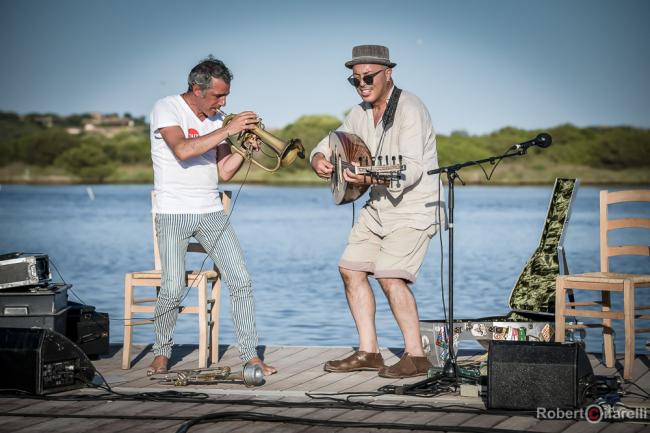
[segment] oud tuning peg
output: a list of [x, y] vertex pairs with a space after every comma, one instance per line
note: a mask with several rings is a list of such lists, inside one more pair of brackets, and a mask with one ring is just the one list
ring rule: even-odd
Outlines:
[[382, 157], [380, 154], [378, 157], [378, 164], [381, 165], [382, 165]]
[[395, 165], [396, 161], [396, 157], [394, 156], [392, 156], [392, 165]]
[[402, 165], [402, 160], [403, 158], [401, 154], [398, 157], [400, 168]]
[[373, 165], [374, 167], [375, 163], [375, 157], [371, 157], [371, 165]]

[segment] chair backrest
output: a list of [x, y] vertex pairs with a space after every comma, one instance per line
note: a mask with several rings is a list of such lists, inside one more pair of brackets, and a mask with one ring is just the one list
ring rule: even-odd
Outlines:
[[622, 203], [635, 202], [650, 202], [650, 190], [640, 190], [633, 190], [610, 192], [606, 190], [600, 191], [600, 266], [601, 272], [609, 272], [609, 258], [614, 256], [631, 255], [650, 256], [650, 246], [645, 245], [623, 245], [609, 246], [609, 232], [613, 230], [627, 228], [641, 228], [650, 229], [650, 218], [645, 217], [636, 217], [613, 219], [609, 219], [609, 205]]
[[[155, 270], [161, 270], [161, 264], [155, 225], [155, 217], [156, 215], [154, 210], [155, 191], [151, 191], [152, 211], [152, 232], [153, 240], [154, 260]], [[229, 214], [230, 211], [232, 191], [224, 191], [219, 193], [225, 213]], [[188, 252], [205, 253], [205, 250], [201, 244], [197, 242], [190, 242], [187, 249]]]

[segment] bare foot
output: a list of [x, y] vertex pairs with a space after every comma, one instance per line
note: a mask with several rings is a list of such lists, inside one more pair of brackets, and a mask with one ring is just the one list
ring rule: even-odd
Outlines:
[[273, 374], [277, 373], [277, 369], [271, 366], [264, 363], [260, 358], [256, 357], [248, 361], [247, 364], [249, 364], [254, 365], [254, 364], [258, 365], [263, 368], [262, 369], [264, 374], [264, 376], [269, 376]]
[[168, 363], [169, 359], [165, 356], [160, 355], [156, 356], [147, 370], [147, 376], [151, 376], [157, 374], [164, 374], [168, 372]]

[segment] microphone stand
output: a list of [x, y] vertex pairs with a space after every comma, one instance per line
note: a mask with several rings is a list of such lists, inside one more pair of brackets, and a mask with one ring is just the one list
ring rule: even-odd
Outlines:
[[484, 159], [455, 164], [427, 171], [428, 176], [441, 173], [446, 173], [448, 184], [448, 254], [449, 258], [448, 262], [448, 299], [449, 311], [447, 325], [448, 351], [449, 355], [441, 372], [424, 380], [408, 385], [404, 385], [398, 392], [401, 394], [421, 390], [425, 390], [442, 379], [447, 379], [453, 382], [454, 389], [458, 389], [458, 368], [454, 351], [453, 302], [453, 295], [454, 291], [453, 278], [454, 256], [453, 239], [454, 241], [454, 187], [456, 179], [460, 179], [462, 184], [464, 184], [458, 173], [462, 168], [479, 165], [488, 162], [492, 165], [503, 159], [516, 156], [521, 156], [526, 154], [528, 146], [523, 146], [520, 148], [514, 146], [504, 154], [497, 156], [492, 156]]

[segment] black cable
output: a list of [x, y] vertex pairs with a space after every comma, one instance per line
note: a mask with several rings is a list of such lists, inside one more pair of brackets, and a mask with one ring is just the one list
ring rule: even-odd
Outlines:
[[[441, 221], [441, 181], [439, 174], [438, 183], [438, 220], [440, 231], [439, 243], [440, 247], [440, 274], [441, 296], [443, 311], [443, 316], [445, 325], [447, 341], [447, 350], [453, 350], [454, 337], [453, 323], [452, 325], [452, 329], [446, 329], [447, 317], [448, 318], [445, 300], [444, 269], [444, 249], [441, 230], [442, 226]], [[487, 180], [489, 181], [502, 159], [502, 157], [508, 154], [512, 147], [507, 147], [509, 148], [498, 157], [498, 161], [494, 165], [489, 175], [481, 164], [477, 164], [483, 172]], [[465, 183], [458, 173], [459, 172], [454, 173], [463, 186]], [[435, 344], [435, 341], [431, 343], [429, 344]], [[433, 337], [436, 338], [435, 332]]]
[[[388, 394], [381, 392], [370, 393], [356, 392], [348, 393], [306, 393], [305, 395], [316, 400], [325, 400], [342, 404], [346, 404], [358, 408], [376, 410], [409, 411], [451, 412], [456, 413], [485, 414], [517, 416], [534, 416], [537, 411], [522, 411], [486, 409], [475, 407], [474, 408], [459, 404], [433, 405], [429, 403], [417, 403], [413, 404], [407, 403], [396, 405], [370, 403], [362, 401], [355, 401], [351, 398], [367, 396], [374, 397]], [[346, 395], [348, 395], [344, 398], [336, 398]]]
[[[177, 433], [187, 433], [192, 426], [209, 422], [244, 421], [282, 423], [343, 428], [364, 428], [408, 430], [486, 433], [512, 433], [517, 430], [485, 427], [396, 423], [380, 423], [330, 420], [290, 417], [271, 414], [263, 414], [239, 411], [230, 411], [210, 414], [192, 418], [185, 416], [162, 415], [90, 414], [86, 415], [80, 414], [67, 414], [23, 413], [15, 412], [0, 412], [0, 416], [35, 418], [52, 418], [128, 420], [139, 421], [186, 421], [177, 429]], [[647, 422], [647, 419], [627, 419], [619, 422]], [[606, 420], [611, 423], [617, 420]]]
[[[247, 179], [252, 164], [249, 158], [249, 163], [243, 180], [233, 200], [230, 211], [227, 215], [226, 221], [222, 229], [206, 254], [198, 272], [201, 273], [207, 259], [216, 246], [217, 243], [227, 227], [231, 216], [234, 210], [240, 193]], [[97, 386], [91, 383], [87, 385], [104, 389], [111, 393], [120, 394], [113, 391], [105, 377], [92, 364], [94, 372], [102, 379], [105, 386]], [[48, 262], [52, 264], [63, 284], [68, 285], [53, 259], [48, 254]], [[184, 294], [179, 301], [179, 306], [188, 295], [196, 280], [196, 278], [186, 289]], [[68, 288], [84, 307], [89, 305], [83, 300], [69, 287]], [[179, 307], [175, 307], [152, 317], [152, 321], [168, 313]], [[104, 325], [96, 321], [94, 317], [90, 319], [105, 332], [110, 332]], [[113, 318], [111, 320], [126, 321], [126, 318]], [[143, 318], [133, 317], [131, 321]], [[22, 253], [25, 254], [42, 254], [40, 253]], [[133, 325], [125, 323], [125, 326], [133, 326]]]
[[[51, 263], [57, 273], [63, 284], [67, 285], [67, 282], [66, 282], [51, 256], [48, 255], [48, 262]], [[26, 253], [29, 254], [36, 254], [34, 253]], [[79, 298], [78, 298], [79, 300], [81, 299]]]
[[[48, 263], [52, 264], [61, 281], [63, 285], [68, 286], [67, 291], [73, 294], [76, 299], [79, 300], [82, 306], [89, 306], [86, 302], [81, 299], [73, 290], [71, 286], [66, 282], [51, 256], [45, 253], [37, 252], [25, 252], [20, 255], [46, 255], [48, 258]], [[93, 323], [103, 331], [109, 333], [110, 331], [105, 324], [97, 322], [94, 316], [91, 316], [90, 319]]]
[[175, 433], [187, 433], [192, 426], [212, 422], [218, 422], [238, 420], [241, 421], [258, 421], [278, 423], [301, 424], [299, 425], [334, 427], [341, 428], [375, 428], [379, 429], [416, 430], [459, 432], [492, 433], [512, 433], [513, 429], [505, 429], [463, 426], [441, 425], [412, 424], [402, 423], [385, 423], [327, 420], [308, 418], [302, 418], [292, 417], [270, 414], [261, 414], [248, 412], [235, 411], [210, 414], [199, 416], [182, 424]]
[[[120, 393], [113, 390], [108, 382], [102, 374], [91, 364], [94, 371], [102, 380], [104, 385], [96, 385], [92, 383], [85, 383], [89, 386], [104, 390], [113, 395], [136, 398], [151, 401], [164, 401], [184, 399], [190, 396], [195, 399], [205, 399], [209, 397], [206, 393], [180, 393], [172, 391], [166, 391], [162, 393], [142, 393], [134, 395], [129, 395]], [[206, 254], [200, 267], [199, 273], [202, 272], [204, 266], [208, 258], [227, 227], [241, 191], [247, 179], [252, 164], [249, 159], [249, 163], [243, 180], [233, 200], [230, 211], [227, 216], [224, 226], [218, 235], [215, 241], [206, 252]], [[53, 266], [63, 284], [68, 285], [62, 274], [56, 265], [53, 259], [48, 256], [48, 260]], [[179, 303], [182, 303], [193, 287], [194, 281], [187, 288]], [[89, 306], [84, 300], [69, 288], [73, 295], [80, 301], [83, 306]], [[92, 317], [93, 322], [105, 331], [108, 331], [104, 325], [99, 323]], [[126, 318], [112, 318], [115, 320], [126, 321]], [[161, 316], [168, 313], [174, 309], [158, 314]], [[138, 320], [137, 316], [129, 320]], [[133, 326], [130, 323], [125, 326]], [[158, 316], [154, 315], [153, 320]], [[22, 393], [29, 396], [29, 393]]]
[[41, 252], [22, 252], [20, 253], [15, 253], [19, 255], [17, 256], [24, 255], [32, 256], [37, 255], [44, 255], [48, 257], [47, 261], [49, 265], [51, 263], [59, 277], [64, 285], [67, 285], [67, 282], [66, 282], [51, 256], [45, 253]]
[[[206, 250], [206, 254], [200, 266], [198, 273], [202, 272], [206, 262], [217, 243], [227, 227], [231, 216], [235, 208], [238, 198], [243, 187], [246, 183], [252, 163], [249, 159], [248, 166], [244, 178], [237, 191], [231, 205], [230, 212], [228, 212], [225, 224], [212, 245], [211, 245], [209, 250]], [[133, 317], [127, 321], [142, 320], [154, 320], [178, 308], [179, 307], [175, 307], [150, 318], [137, 317]], [[67, 284], [61, 273], [52, 258], [48, 254], [48, 260], [52, 264], [63, 284]], [[189, 294], [192, 288], [194, 288], [195, 279], [186, 289], [179, 302], [179, 306]], [[75, 293], [70, 287], [69, 290], [80, 302], [84, 306], [90, 306]], [[111, 321], [119, 321], [126, 322], [127, 318], [118, 318], [112, 317]], [[105, 331], [108, 331], [103, 325], [99, 323], [93, 318], [93, 322]], [[45, 254], [43, 253], [22, 253], [25, 254]], [[125, 326], [135, 326], [131, 324], [125, 324]]]
[[144, 416], [132, 415], [114, 415], [90, 414], [86, 415], [80, 414], [59, 414], [31, 413], [9, 412], [0, 412], [0, 416], [35, 418], [63, 418], [86, 419], [114, 419], [137, 420], [147, 421], [152, 420], [179, 421], [186, 421], [189, 416], [162, 416], [148, 415]]
[[649, 398], [642, 394], [634, 392], [625, 392], [625, 395], [633, 396], [641, 398], [645, 401]]
[[[503, 159], [504, 156], [509, 155], [510, 150], [512, 150], [512, 146], [510, 146], [507, 150], [500, 155], [496, 157], [491, 161], [490, 162], [494, 164], [489, 174], [486, 171], [481, 163], [476, 163], [481, 169], [483, 172], [486, 178], [486, 180], [490, 181], [497, 167]], [[495, 158], [497, 161], [495, 164], [493, 161]], [[474, 162], [476, 161], [471, 161]]]
[[[634, 382], [627, 380], [625, 382], [626, 385], [630, 385], [633, 386], [637, 388], [642, 392], [645, 399], [650, 399], [650, 393], [644, 389], [642, 388]], [[629, 394], [631, 392], [627, 391], [625, 391]]]
[[404, 395], [423, 397], [434, 397], [442, 394], [455, 393], [457, 388], [457, 382], [455, 377], [451, 378], [441, 377], [432, 382], [428, 383], [422, 387], [411, 385], [399, 386], [391, 385], [387, 385], [380, 388], [379, 391], [389, 394]]
[[[200, 266], [198, 273], [202, 272], [210, 253], [216, 246], [216, 244], [225, 230], [229, 222], [230, 217], [237, 201], [240, 192], [244, 185], [251, 167], [250, 161], [248, 167], [244, 180], [240, 186], [233, 201], [230, 212], [228, 214], [224, 226], [218, 235], [215, 241], [211, 246], [209, 251], [206, 250], [206, 254]], [[167, 314], [180, 307], [175, 307], [149, 318], [137, 317], [133, 317], [127, 321], [142, 320], [154, 320]], [[52, 258], [48, 254], [48, 261], [52, 264], [63, 284], [68, 285]], [[189, 294], [192, 288], [194, 288], [195, 279], [186, 289], [179, 302], [179, 306]], [[90, 306], [69, 286], [68, 291], [72, 293], [75, 298], [84, 306]], [[98, 323], [94, 318], [90, 319], [97, 325], [105, 331], [108, 331], [103, 324]], [[118, 318], [112, 317], [111, 320], [116, 321], [126, 322], [127, 318]], [[43, 253], [22, 253], [25, 254], [45, 254]], [[133, 326], [135, 325], [125, 323], [125, 326]]]
[[93, 388], [102, 389], [108, 392], [109, 394], [126, 398], [140, 399], [150, 401], [167, 401], [171, 399], [175, 401], [190, 398], [203, 400], [209, 398], [209, 395], [205, 393], [189, 392], [180, 392], [171, 390], [159, 392], [146, 392], [131, 394], [121, 393], [113, 390], [109, 383], [97, 368], [91, 362], [90, 364], [94, 372], [94, 373], [100, 377], [104, 385], [98, 385], [84, 380], [87, 386]]
[[[459, 405], [444, 405], [438, 407], [426, 404], [403, 405], [381, 404], [376, 404], [361, 402], [347, 401], [339, 399], [334, 399], [330, 402], [264, 400], [239, 399], [235, 400], [228, 399], [212, 400], [208, 394], [203, 393], [168, 391], [127, 394], [114, 391], [99, 395], [69, 395], [61, 396], [32, 394], [21, 390], [5, 389], [0, 391], [0, 398], [25, 398], [49, 401], [143, 401], [210, 404], [227, 406], [232, 405], [248, 405], [266, 408], [271, 407], [294, 408], [339, 409], [351, 410], [358, 409], [381, 411], [392, 410], [396, 411], [435, 412], [455, 412], [452, 408]], [[465, 408], [457, 412], [465, 413], [484, 413], [480, 410], [473, 410]], [[102, 387], [96, 387], [102, 389], [107, 389]]]
[[62, 396], [33, 394], [25, 391], [12, 389], [0, 389], [0, 398], [26, 398], [47, 401], [115, 401], [120, 400], [210, 404], [219, 405], [247, 405], [261, 407], [305, 408], [330, 409], [345, 409], [349, 410], [358, 409], [381, 411], [445, 412], [477, 414], [526, 415], [535, 415], [533, 411], [500, 411], [475, 408], [454, 404], [436, 406], [428, 403], [398, 404], [373, 403], [369, 402], [351, 400], [355, 397], [376, 397], [384, 394], [379, 392], [370, 393], [362, 392], [349, 392], [346, 399], [336, 398], [334, 394], [304, 394], [314, 400], [326, 400], [324, 401], [299, 401], [239, 399], [235, 400], [227, 399], [211, 399], [207, 393], [185, 392], [180, 392], [172, 390], [156, 392], [130, 393], [123, 393], [115, 391], [108, 387], [93, 385], [92, 387], [106, 391], [106, 393], [98, 395], [66, 395]]
[[[89, 306], [86, 302], [81, 299], [73, 290], [71, 286], [66, 282], [51, 256], [47, 254], [39, 252], [25, 252], [20, 255], [47, 255], [48, 259], [48, 263], [52, 264], [61, 281], [63, 285], [68, 286], [67, 291], [73, 294], [74, 297], [84, 306]], [[102, 323], [99, 323], [93, 316], [89, 319], [103, 331], [107, 333], [111, 331]]]
[[[212, 245], [211, 245], [209, 250], [206, 250], [206, 254], [200, 266], [198, 273], [199, 275], [203, 270], [204, 266], [211, 253], [214, 249], [220, 238], [228, 226], [232, 214], [235, 208], [240, 192], [245, 184], [253, 162], [249, 159], [248, 167], [243, 180], [233, 200], [230, 211], [227, 215], [225, 224]], [[175, 307], [160, 313], [150, 318], [133, 317], [128, 321], [141, 320], [154, 320], [167, 314], [180, 307]], [[193, 284], [197, 281], [196, 277], [186, 289], [185, 292], [179, 301], [179, 306], [183, 302], [190, 292], [195, 287]], [[127, 322], [127, 318], [120, 318], [115, 320], [123, 321]], [[134, 325], [125, 323], [125, 326], [134, 326]]]
[[[306, 401], [302, 402], [271, 400], [214, 400], [204, 393], [170, 391], [128, 394], [112, 391], [106, 394], [96, 396], [80, 395], [53, 396], [49, 395], [34, 395], [20, 390], [5, 390], [0, 390], [0, 398], [22, 398], [37, 399], [47, 401], [111, 401], [122, 400], [135, 401], [191, 403], [223, 405], [223, 406], [234, 405], [263, 407], [332, 409], [351, 410], [364, 410], [406, 412], [432, 412], [459, 413], [481, 415], [487, 414], [509, 416], [536, 416], [536, 411], [523, 411], [474, 408], [458, 404], [441, 405], [437, 406], [424, 403], [393, 405], [395, 404], [371, 403], [360, 401], [352, 401], [351, 397], [376, 396], [382, 393], [350, 393], [346, 399], [335, 398], [330, 394], [305, 394], [313, 399], [331, 400], [326, 402], [320, 402]], [[131, 419], [127, 416], [115, 415], [116, 418]], [[17, 416], [29, 416], [32, 414], [13, 414]], [[147, 419], [147, 417], [135, 417], [132, 419]], [[93, 416], [78, 416], [82, 418], [93, 418]], [[42, 415], [46, 417], [57, 417], [54, 415]], [[356, 427], [371, 427], [364, 424]], [[13, 394], [2, 394], [11, 391]], [[622, 421], [635, 421], [627, 419]]]

